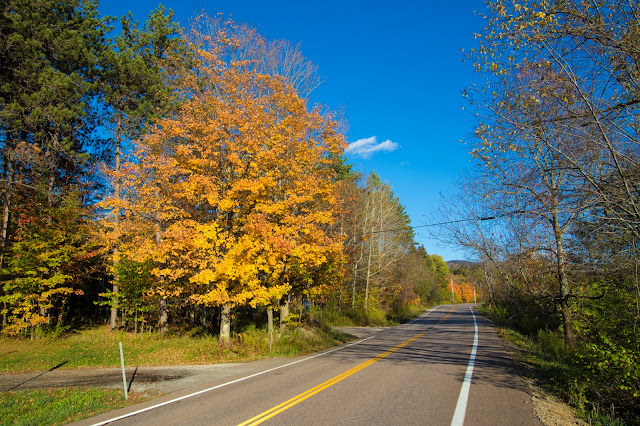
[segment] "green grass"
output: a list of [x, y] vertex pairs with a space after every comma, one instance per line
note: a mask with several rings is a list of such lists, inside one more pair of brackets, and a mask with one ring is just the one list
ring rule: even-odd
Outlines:
[[57, 366], [62, 369], [89, 367], [116, 367], [120, 366], [118, 342], [122, 341], [126, 365], [147, 366], [196, 364], [206, 364], [257, 359], [272, 356], [288, 356], [299, 355], [320, 350], [347, 341], [349, 336], [326, 329], [290, 329], [281, 334], [276, 332], [270, 346], [268, 333], [263, 329], [250, 328], [235, 336], [229, 346], [219, 344], [216, 336], [187, 336], [109, 332], [104, 326], [76, 332], [65, 337], [30, 340], [11, 338], [0, 338], [0, 374], [24, 372], [45, 371]]
[[129, 399], [125, 401], [122, 390], [85, 389], [81, 388], [60, 388], [56, 389], [50, 389], [15, 391], [0, 393], [0, 418], [2, 424], [27, 425], [35, 425], [48, 424], [55, 425], [73, 422], [118, 408], [137, 403], [150, 399], [152, 395], [133, 392], [129, 394]]

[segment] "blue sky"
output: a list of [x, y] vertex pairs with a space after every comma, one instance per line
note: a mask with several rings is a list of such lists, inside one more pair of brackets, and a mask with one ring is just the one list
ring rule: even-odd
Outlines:
[[[468, 49], [474, 46], [473, 34], [481, 31], [483, 20], [474, 12], [484, 12], [485, 6], [481, 0], [459, 0], [451, 2], [411, 1], [328, 1], [280, 0], [244, 1], [168, 0], [161, 3], [174, 11], [177, 20], [186, 26], [189, 18], [202, 10], [211, 14], [222, 13], [238, 22], [254, 25], [262, 35], [270, 39], [287, 39], [295, 44], [300, 43], [303, 54], [317, 64], [326, 81], [311, 95], [311, 100], [343, 111], [349, 123], [347, 138], [349, 142], [379, 150], [367, 155], [360, 155], [354, 150], [346, 154], [356, 170], [366, 173], [373, 170], [389, 183], [406, 208], [414, 226], [426, 225], [426, 214], [438, 204], [440, 194], [449, 192], [453, 178], [457, 178], [469, 164], [468, 148], [459, 140], [468, 139], [472, 131], [472, 117], [461, 108], [466, 105], [460, 93], [474, 78], [468, 62], [463, 63], [461, 48]], [[150, 0], [123, 1], [119, 0], [101, 0], [99, 8], [102, 15], [121, 16], [131, 10], [136, 20], [143, 22], [159, 2]], [[429, 238], [424, 228], [416, 228], [416, 240], [424, 245], [427, 252], [441, 254], [447, 261], [465, 257], [451, 247], [438, 245], [437, 241]]]

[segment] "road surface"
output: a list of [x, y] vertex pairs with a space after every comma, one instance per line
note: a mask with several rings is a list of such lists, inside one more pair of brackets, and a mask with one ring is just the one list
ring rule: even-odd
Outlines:
[[291, 360], [286, 363], [247, 376], [229, 377], [183, 392], [85, 420], [84, 424], [114, 423], [131, 425], [200, 424], [225, 425], [253, 424], [290, 425], [298, 424], [311, 425], [343, 424], [348, 425], [541, 425], [534, 414], [530, 397], [524, 390], [524, 383], [515, 371], [511, 360], [489, 322], [473, 310], [473, 305], [444, 305], [436, 308], [411, 323], [383, 330], [366, 339], [309, 357]]

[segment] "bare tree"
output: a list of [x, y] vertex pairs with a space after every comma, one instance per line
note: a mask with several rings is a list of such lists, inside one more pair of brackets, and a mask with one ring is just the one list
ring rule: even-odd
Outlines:
[[[295, 89], [299, 96], [306, 98], [324, 81], [316, 65], [301, 53], [301, 43], [294, 44], [287, 40], [269, 40], [260, 35], [255, 28], [246, 24], [236, 24], [220, 15], [214, 17], [203, 15], [194, 20], [194, 26], [199, 28], [199, 32], [211, 38], [223, 31], [230, 39], [234, 40], [233, 48], [228, 51], [226, 57], [228, 61], [245, 62], [245, 66], [254, 68], [258, 72], [273, 76], [280, 76]], [[206, 38], [201, 41], [207, 42]]]

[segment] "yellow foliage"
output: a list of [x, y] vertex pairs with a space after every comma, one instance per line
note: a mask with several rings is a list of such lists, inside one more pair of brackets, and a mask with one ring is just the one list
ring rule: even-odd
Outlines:
[[309, 110], [304, 100], [279, 77], [260, 74], [243, 61], [227, 61], [236, 44], [224, 31], [209, 41], [196, 32], [190, 36], [190, 48], [199, 67], [194, 69], [176, 62], [174, 79], [183, 103], [174, 115], [159, 120], [156, 127], [137, 143], [134, 160], [124, 164], [120, 173], [111, 172], [111, 178], [122, 186], [121, 196], [106, 199], [101, 206], [121, 217], [117, 234], [111, 218], [104, 223], [112, 231], [108, 241], [118, 241], [119, 256], [155, 263], [152, 273], [158, 279], [153, 293], [164, 298], [181, 294], [191, 303], [207, 305], [234, 304], [269, 305], [289, 292], [300, 271], [316, 268], [331, 258], [337, 258], [342, 247], [324, 232], [325, 225], [332, 223], [336, 197], [330, 158], [341, 156], [345, 146], [344, 138], [336, 129], [336, 123], [316, 110]]

